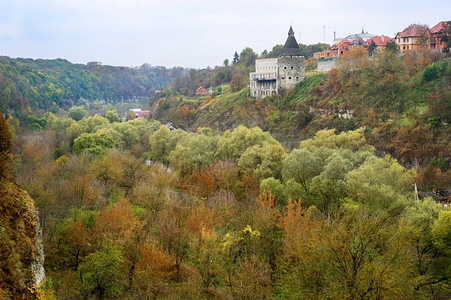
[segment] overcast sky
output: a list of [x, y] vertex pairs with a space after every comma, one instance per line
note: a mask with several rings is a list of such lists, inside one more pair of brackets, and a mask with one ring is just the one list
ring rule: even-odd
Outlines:
[[291, 23], [298, 41], [308, 45], [324, 41], [331, 44], [334, 30], [339, 37], [360, 32], [362, 28], [375, 35], [385, 34], [392, 37], [411, 23], [419, 23], [433, 26], [441, 20], [451, 20], [451, 1], [383, 0], [364, 1], [360, 0], [341, 1], [333, 0], [240, 0], [62, 0], [0, 0], [0, 56], [54, 59], [63, 58], [75, 63], [85, 63], [89, 61], [100, 61], [106, 65], [139, 66], [145, 63], [170, 67], [175, 66], [202, 68], [209, 66], [221, 65], [225, 58], [231, 59], [235, 51], [239, 52], [246, 47], [251, 47], [257, 54], [285, 41]]

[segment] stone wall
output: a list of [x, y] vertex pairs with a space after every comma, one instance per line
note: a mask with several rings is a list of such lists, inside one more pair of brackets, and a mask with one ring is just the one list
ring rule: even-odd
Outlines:
[[335, 67], [336, 60], [328, 60], [326, 61], [318, 61], [317, 72], [327, 72], [333, 68]]
[[285, 90], [294, 88], [297, 85], [305, 78], [305, 58], [301, 56], [295, 56], [291, 57], [285, 56], [283, 57], [279, 57], [277, 61], [278, 71], [278, 88], [281, 89], [285, 89]]

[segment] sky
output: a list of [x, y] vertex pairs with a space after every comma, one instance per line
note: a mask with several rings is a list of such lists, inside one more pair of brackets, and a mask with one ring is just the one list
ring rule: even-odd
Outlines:
[[443, 20], [451, 20], [451, 1], [383, 0], [364, 1], [360, 0], [313, 0], [309, 1], [301, 0], [154, 0], [0, 0], [0, 56], [49, 59], [62, 58], [74, 63], [86, 63], [90, 61], [99, 61], [106, 65], [135, 67], [147, 63], [154, 66], [203, 68], [221, 65], [226, 58], [231, 60], [235, 51], [239, 52], [248, 46], [258, 53], [270, 49], [277, 44], [284, 44], [287, 37], [288, 29], [292, 25], [297, 41], [303, 44], [332, 43], [335, 30], [338, 38], [361, 32], [362, 28], [369, 33], [393, 37], [398, 32], [413, 23], [425, 24], [431, 27]]

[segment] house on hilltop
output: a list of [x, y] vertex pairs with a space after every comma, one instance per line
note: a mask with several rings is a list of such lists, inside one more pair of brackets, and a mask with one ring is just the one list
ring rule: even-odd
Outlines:
[[433, 50], [443, 51], [447, 48], [446, 42], [442, 40], [439, 36], [439, 32], [443, 29], [444, 29], [446, 25], [449, 22], [445, 21], [440, 22], [430, 29], [430, 33], [429, 48]]
[[348, 41], [352, 42], [356, 40], [363, 40], [363, 42], [365, 42], [369, 39], [375, 37], [375, 35], [364, 31], [363, 27], [362, 30], [360, 33], [354, 34], [349, 35], [343, 38], [334, 38], [333, 43], [336, 44], [337, 44], [344, 40], [348, 40]]
[[90, 61], [92, 62], [89, 62], [88, 61], [87, 66], [91, 67], [96, 66], [102, 66], [102, 63], [98, 61]]
[[290, 26], [288, 37], [279, 57], [275, 58], [257, 59], [255, 62], [255, 72], [250, 73], [250, 95], [253, 97], [260, 98], [278, 94], [284, 90], [288, 90], [293, 88], [303, 80], [305, 76], [305, 59], [302, 55], [301, 49], [295, 38], [293, 28]]
[[422, 48], [424, 45], [426, 40], [430, 39], [430, 33], [427, 27], [416, 24], [412, 24], [406, 28], [402, 31], [397, 33], [395, 37], [395, 41], [399, 48], [400, 52], [404, 52], [412, 50], [416, 50]]
[[380, 36], [375, 36], [367, 40], [364, 45], [365, 47], [369, 47], [373, 41], [375, 41], [374, 42], [378, 48], [384, 48], [388, 42], [393, 41], [394, 41], [394, 39], [387, 36], [382, 35]]
[[208, 94], [208, 90], [202, 86], [200, 86], [196, 91], [196, 95], [199, 96], [204, 96]]

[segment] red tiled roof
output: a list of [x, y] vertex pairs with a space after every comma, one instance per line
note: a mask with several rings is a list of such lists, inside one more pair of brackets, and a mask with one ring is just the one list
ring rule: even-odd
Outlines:
[[440, 22], [430, 29], [430, 32], [433, 34], [437, 33], [442, 29], [444, 28], [446, 23], [448, 22], [446, 21], [442, 21]]
[[380, 36], [376, 36], [367, 40], [365, 43], [366, 46], [368, 46], [370, 45], [373, 40], [377, 46], [386, 46], [386, 43], [390, 41], [394, 41], [394, 39], [387, 36], [382, 35]]
[[420, 25], [414, 24], [413, 24], [404, 29], [403, 31], [398, 33], [397, 36], [398, 34], [401, 38], [414, 37], [421, 36], [421, 33], [424, 27]]
[[344, 40], [343, 40], [338, 43], [337, 44], [338, 48], [339, 47], [345, 44], [349, 44], [350, 42], [350, 41], [346, 39]]

